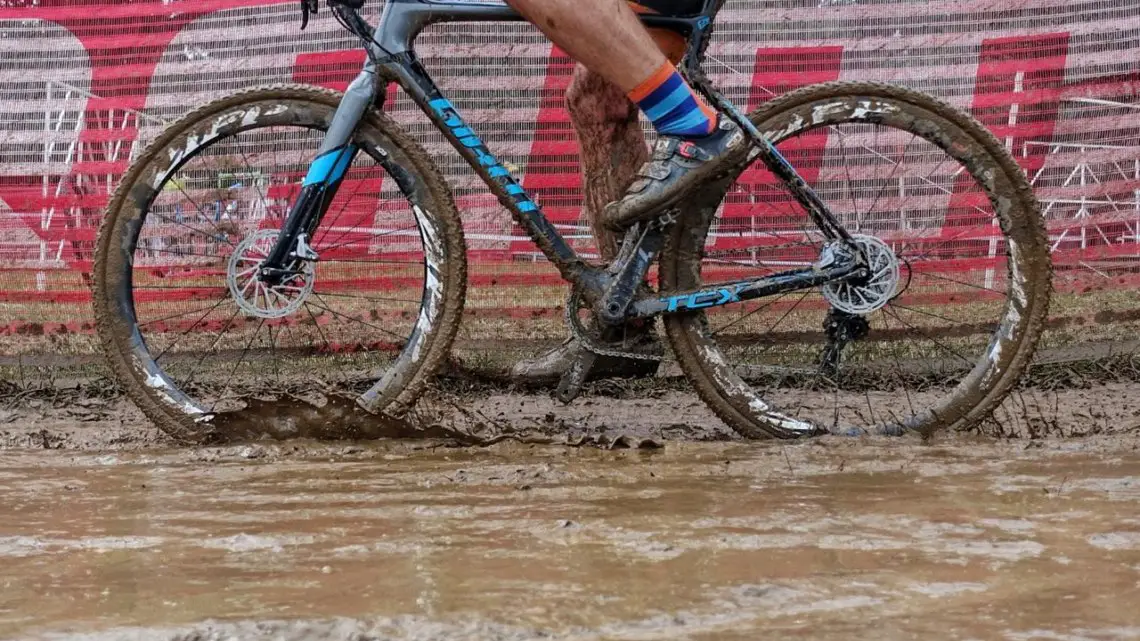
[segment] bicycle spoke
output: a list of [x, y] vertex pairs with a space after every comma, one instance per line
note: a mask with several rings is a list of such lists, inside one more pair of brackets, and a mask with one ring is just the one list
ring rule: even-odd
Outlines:
[[[266, 195], [261, 190], [257, 185], [257, 181], [254, 180], [255, 189], [259, 197], [263, 208], [267, 215], [269, 209]], [[254, 174], [254, 170], [250, 165], [247, 157], [240, 144], [236, 146], [243, 159], [243, 161], [249, 174]]]
[[[358, 194], [360, 189], [365, 180], [358, 180], [351, 194], [344, 202], [332, 219], [333, 221], [338, 220], [341, 215], [355, 196]], [[341, 232], [339, 236], [331, 241], [334, 243], [338, 241], [353, 230], [359, 228], [359, 222], [348, 229]], [[325, 230], [320, 239], [313, 242], [314, 246], [322, 242], [331, 233], [332, 227], [330, 227]], [[373, 219], [375, 216], [376, 208], [373, 208]], [[346, 175], [349, 173], [346, 170]]]
[[[229, 389], [229, 382], [233, 380], [234, 375], [252, 346], [253, 342], [259, 333], [262, 327], [266, 323], [264, 318], [260, 320], [257, 327], [254, 331], [242, 352], [226, 380], [224, 381], [223, 385], [225, 389]], [[209, 413], [213, 412], [217, 405], [217, 399], [210, 408]]]
[[892, 302], [890, 305], [894, 308], [901, 309], [933, 318], [945, 321], [953, 325], [960, 325], [961, 321], [949, 318], [945, 316], [900, 304], [896, 302]]
[[955, 356], [961, 360], [967, 365], [972, 367], [974, 363], [957, 351], [945, 345], [922, 329], [908, 323], [893, 311], [897, 307], [892, 303], [888, 303], [883, 309], [884, 313], [894, 318], [908, 328], [920, 334], [937, 346]]
[[269, 323], [266, 327], [269, 338], [269, 346], [273, 363], [274, 375], [279, 389], [281, 385], [281, 377], [277, 353], [276, 342], [273, 335], [273, 325]]
[[422, 300], [381, 297], [358, 295], [337, 293], [325, 291], [313, 292], [328, 297], [354, 299], [381, 302], [395, 302], [410, 303], [416, 305], [422, 304]]
[[[916, 413], [910, 393], [902, 367], [901, 363], [896, 352], [892, 349], [891, 354], [895, 364], [895, 371], [899, 378], [900, 386], [904, 392], [908, 407], [912, 416]], [[889, 333], [891, 327], [887, 319], [886, 308], [883, 308], [884, 313], [881, 317], [885, 328]]]
[[397, 264], [422, 266], [426, 263], [423, 260], [409, 261], [378, 259], [373, 260], [369, 259], [352, 259], [326, 258], [322, 256], [321, 263], [348, 263], [371, 264]]
[[711, 332], [709, 336], [714, 336], [725, 330], [738, 324], [744, 320], [770, 307], [783, 298], [787, 296], [792, 292], [790, 290], [777, 295], [769, 302], [743, 315], [738, 319]]
[[181, 333], [176, 340], [161, 351], [153, 360], [157, 363], [168, 351], [181, 342], [181, 340], [191, 332], [217, 308], [228, 299], [222, 298], [210, 308], [193, 324], [186, 330]]
[[[173, 181], [178, 190], [192, 203], [200, 217], [212, 226], [219, 236], [224, 240], [230, 244], [236, 246], [236, 244], [225, 239], [225, 235], [213, 220], [212, 222], [207, 215], [206, 216], [201, 207], [183, 188], [179, 181]], [[151, 214], [155, 212], [147, 212]]]
[[222, 293], [229, 291], [224, 285], [204, 286], [206, 285], [135, 285], [133, 288], [137, 290], [175, 290], [180, 291], [189, 289], [198, 290], [216, 290]]
[[223, 299], [211, 307], [203, 307], [158, 318], [138, 323], [139, 328], [144, 327], [152, 324], [185, 316], [203, 311], [209, 311], [215, 309], [222, 302], [226, 299]]
[[859, 216], [859, 212], [855, 196], [854, 186], [854, 182], [851, 176], [850, 169], [850, 164], [847, 157], [846, 148], [842, 137], [839, 137], [841, 158], [844, 166], [844, 169], [847, 180], [847, 190], [851, 200], [852, 208], [852, 212], [856, 222], [855, 231], [858, 232], [861, 227], [861, 222]]
[[314, 250], [321, 252], [327, 252], [338, 248], [347, 246], [362, 241], [370, 241], [376, 238], [384, 237], [392, 234], [417, 228], [418, 224], [413, 223], [407, 227], [390, 230], [379, 234], [371, 234], [365, 238], [361, 239], [356, 239], [339, 244], [326, 247], [319, 247], [314, 246]]
[[311, 303], [316, 307], [343, 319], [355, 322], [368, 327], [385, 333], [395, 337], [402, 341], [406, 341], [407, 337], [401, 336], [389, 330], [371, 324], [359, 319], [338, 312], [331, 308], [317, 292], [313, 292], [314, 296], [321, 300], [324, 305]]
[[167, 249], [146, 248], [141, 251], [148, 252], [163, 253], [180, 256], [199, 257], [205, 257], [219, 259], [226, 259], [226, 256], [215, 254], [207, 254], [195, 252], [182, 251], [178, 251]]
[[898, 162], [894, 164], [890, 173], [884, 181], [884, 183], [877, 194], [871, 205], [867, 210], [868, 214], [873, 215], [875, 207], [888, 186], [889, 186], [896, 172], [906, 158], [910, 151], [911, 143], [917, 138], [917, 134], [912, 133], [911, 137], [903, 148], [903, 153]]
[[[211, 343], [211, 345], [204, 351], [194, 365], [199, 368], [204, 362], [207, 357], [217, 345], [225, 333], [233, 323], [242, 310], [238, 307], [225, 324]], [[197, 370], [191, 370], [191, 374], [183, 386], [190, 386], [194, 382]]]
[[955, 279], [931, 272], [917, 272], [917, 274], [928, 278], [945, 281], [980, 290], [992, 292], [1005, 295], [1003, 291]]
[[[771, 333], [775, 327], [785, 320], [789, 316], [793, 313], [797, 307], [813, 292], [810, 289], [805, 291], [801, 297], [794, 302], [784, 314], [763, 331], [761, 335], [766, 335]], [[770, 349], [772, 345], [766, 345], [761, 351], [760, 349], [761, 354], [767, 353]], [[745, 346], [745, 352], [748, 353], [748, 348], [753, 346]]]
[[[156, 216], [170, 223], [180, 226], [200, 235], [205, 238], [212, 240], [220, 240], [236, 247], [236, 243], [225, 238], [225, 236], [219, 229], [217, 234], [212, 235], [204, 231], [190, 226], [176, 220], [170, 218], [152, 210], [147, 212], [146, 216]], [[215, 224], [215, 229], [218, 229]]]
[[960, 239], [964, 236], [972, 232], [968, 229], [966, 229], [953, 236], [948, 238], [940, 239], [939, 243], [929, 248], [922, 254], [916, 257], [912, 257], [908, 260], [912, 262], [920, 262], [924, 261], [932, 255], [937, 250], [944, 247], [950, 243]]

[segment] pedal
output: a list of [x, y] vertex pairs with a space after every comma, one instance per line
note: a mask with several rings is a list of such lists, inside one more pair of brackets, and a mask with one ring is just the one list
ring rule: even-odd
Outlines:
[[581, 349], [576, 361], [563, 376], [555, 392], [555, 397], [564, 404], [570, 404], [580, 393], [584, 384], [597, 361], [599, 355], [587, 349]]

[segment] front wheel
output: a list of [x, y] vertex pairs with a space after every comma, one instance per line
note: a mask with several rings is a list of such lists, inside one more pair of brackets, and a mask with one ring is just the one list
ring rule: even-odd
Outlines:
[[[793, 437], [823, 432], [923, 433], [967, 427], [999, 405], [1029, 363], [1046, 318], [1051, 282], [1050, 258], [1038, 204], [1021, 170], [995, 137], [969, 116], [925, 94], [883, 84], [838, 82], [804, 88], [774, 100], [749, 116], [757, 127], [797, 169], [869, 256], [873, 274], [867, 281], [792, 292], [710, 310], [668, 316], [664, 324], [680, 365], [704, 399], [731, 428], [748, 437]], [[808, 266], [820, 259], [828, 242], [780, 181], [758, 161], [727, 180], [716, 218], [695, 208], [675, 227], [660, 261], [660, 288], [664, 295]]]
[[173, 124], [134, 161], [112, 199], [99, 234], [95, 264], [95, 309], [99, 335], [115, 377], [142, 411], [170, 436], [195, 441], [269, 436], [367, 436], [389, 433], [390, 426], [357, 406], [362, 398], [371, 409], [397, 415], [411, 405], [446, 356], [459, 324], [466, 279], [462, 228], [446, 182], [421, 148], [384, 114], [368, 113], [352, 135], [359, 152], [309, 243], [319, 258], [278, 283], [263, 281], [255, 275], [275, 241], [340, 100], [338, 93], [311, 87], [280, 85], [247, 91], [206, 105]]

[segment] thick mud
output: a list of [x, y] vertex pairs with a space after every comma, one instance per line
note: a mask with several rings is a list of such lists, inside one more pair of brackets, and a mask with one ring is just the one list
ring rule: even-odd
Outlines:
[[0, 454], [0, 639], [253, 639], [578, 640], [609, 639], [1140, 639], [1140, 438], [1118, 435], [1077, 440], [999, 441], [959, 436], [924, 445], [915, 439], [829, 437], [804, 443], [670, 442], [650, 451], [507, 444], [464, 449], [409, 441], [366, 444], [277, 443], [210, 448], [99, 452], [10, 450]]
[[[286, 423], [297, 425], [305, 413], [325, 413], [312, 433], [262, 434], [253, 421], [231, 434], [237, 442], [261, 442], [268, 438], [349, 436], [429, 440], [462, 445], [486, 445], [506, 440], [542, 444], [598, 445], [606, 447], [654, 447], [669, 441], [737, 441], [739, 437], [721, 423], [683, 381], [669, 379], [631, 383], [596, 383], [590, 393], [565, 406], [543, 391], [528, 393], [493, 385], [464, 385], [430, 394], [405, 423], [385, 422], [345, 429], [353, 423], [351, 415], [306, 407]], [[175, 444], [154, 428], [134, 406], [111, 389], [78, 383], [5, 394], [7, 402], [0, 401], [0, 449], [19, 448], [82, 450], [114, 450], [167, 447]], [[1052, 390], [1033, 387], [1013, 392], [988, 421], [974, 428], [973, 433], [1003, 438], [1067, 438], [1140, 433], [1140, 409], [1134, 401], [1140, 394], [1140, 383], [1115, 382], [1074, 386]], [[876, 404], [904, 401], [880, 392]], [[855, 412], [866, 403], [863, 394], [851, 404]], [[265, 425], [273, 423], [268, 413]]]
[[0, 639], [106, 640], [384, 639], [405, 640], [798, 639], [1140, 639], [1140, 420], [1135, 383], [1114, 383], [1056, 390], [1021, 390], [978, 432], [1012, 438], [947, 433], [934, 439], [836, 436], [795, 443], [745, 443], [725, 428], [692, 393], [675, 385], [602, 388], [566, 407], [544, 395], [475, 387], [436, 396], [421, 414], [426, 428], [381, 441], [256, 440], [215, 447], [178, 447], [118, 396], [81, 385], [22, 391], [0, 411]]

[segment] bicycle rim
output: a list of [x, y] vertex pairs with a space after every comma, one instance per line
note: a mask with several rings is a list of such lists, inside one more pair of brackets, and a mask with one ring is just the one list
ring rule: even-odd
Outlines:
[[[705, 399], [732, 426], [748, 436], [797, 436], [822, 432], [929, 432], [976, 418], [999, 400], [1031, 355], [1047, 302], [1048, 260], [1036, 205], [1020, 173], [992, 136], [946, 106], [914, 92], [881, 85], [842, 84], [804, 89], [757, 113], [758, 124], [871, 256], [873, 278], [862, 286], [840, 284], [794, 292], [669, 319], [668, 325], [679, 359]], [[663, 265], [665, 287], [681, 289], [806, 267], [819, 260], [828, 242], [782, 184], [758, 162], [735, 178], [714, 219], [675, 233], [673, 265]]]
[[[386, 427], [355, 405], [361, 394], [393, 400], [418, 374], [436, 334], [446, 333], [444, 293], [456, 284], [447, 262], [455, 240], [444, 218], [428, 212], [448, 209], [432, 199], [405, 152], [365, 124], [357, 136], [361, 149], [309, 243], [320, 258], [273, 288], [252, 277], [273, 243], [323, 135], [336, 103], [321, 91], [314, 94], [325, 104], [249, 100], [181, 128], [181, 133], [147, 152], [108, 235], [108, 253], [118, 241], [124, 260], [104, 259], [102, 298], [118, 320], [103, 319], [104, 342], [123, 355], [142, 392], [144, 411], [156, 399], [163, 412], [147, 411], [163, 428], [175, 423], [188, 428], [178, 433], [206, 432], [236, 437], [267, 433], [277, 436], [365, 436]], [[203, 141], [197, 131], [212, 122], [243, 121], [249, 123], [230, 127]], [[179, 149], [190, 150], [171, 163]]]

